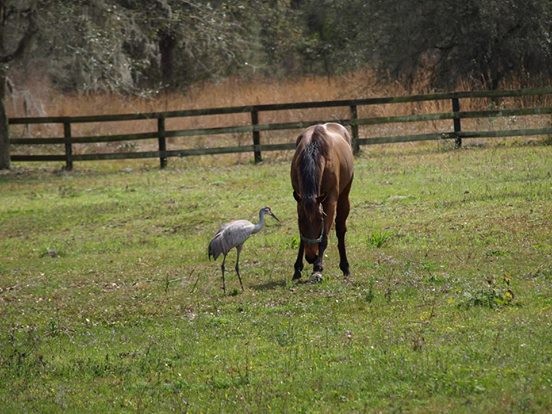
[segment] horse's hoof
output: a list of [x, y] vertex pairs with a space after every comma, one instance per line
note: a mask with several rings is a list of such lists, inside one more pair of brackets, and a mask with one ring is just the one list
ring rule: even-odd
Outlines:
[[295, 272], [292, 278], [293, 281], [297, 281], [298, 280], [302, 277], [301, 272]]
[[314, 272], [311, 276], [309, 280], [309, 282], [314, 283], [320, 283], [323, 281], [323, 277], [321, 272]]

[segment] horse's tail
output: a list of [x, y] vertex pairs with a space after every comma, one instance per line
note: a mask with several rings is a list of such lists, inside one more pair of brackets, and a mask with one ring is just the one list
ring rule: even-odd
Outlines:
[[[302, 195], [306, 198], [312, 195], [317, 196], [319, 192], [319, 188], [320, 177], [323, 170], [324, 160], [327, 156], [328, 152], [328, 142], [326, 138], [326, 133], [325, 128], [321, 125], [316, 125], [308, 132], [301, 134], [298, 139], [298, 147], [297, 152], [298, 168], [300, 172], [301, 189]], [[310, 138], [308, 135], [310, 132]]]

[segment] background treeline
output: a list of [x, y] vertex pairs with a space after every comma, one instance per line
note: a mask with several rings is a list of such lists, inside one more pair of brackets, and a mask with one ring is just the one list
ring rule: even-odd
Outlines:
[[497, 88], [504, 79], [516, 78], [522, 86], [547, 83], [552, 71], [552, 0], [427, 0], [423, 1], [403, 0], [188, 0], [1, 0], [5, 5], [2, 46], [7, 50], [11, 40], [16, 41], [28, 30], [34, 30], [32, 47], [16, 63], [20, 67], [41, 67], [63, 91], [110, 90], [128, 92], [186, 87], [194, 82], [234, 76], [259, 76], [281, 77], [316, 74], [333, 75], [365, 67], [377, 70], [384, 80], [401, 80], [406, 86], [422, 75], [429, 88], [451, 89], [461, 80], [483, 88]]

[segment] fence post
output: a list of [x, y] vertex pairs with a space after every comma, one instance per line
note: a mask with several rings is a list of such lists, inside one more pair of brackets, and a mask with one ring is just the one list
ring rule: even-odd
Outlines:
[[69, 120], [63, 120], [64, 131], [64, 135], [65, 157], [66, 163], [65, 170], [70, 171], [73, 169], [73, 158], [71, 136], [71, 124]]
[[157, 119], [158, 133], [158, 144], [159, 150], [160, 168], [162, 169], [167, 166], [166, 148], [165, 125], [165, 118], [163, 115], [159, 115]]
[[358, 116], [357, 105], [350, 105], [351, 124], [352, 138], [352, 148], [355, 155], [360, 152], [359, 137], [359, 130], [357, 122]]
[[254, 149], [254, 160], [256, 164], [262, 162], [262, 157], [260, 147], [260, 131], [254, 128], [259, 124], [258, 110], [254, 108], [251, 112], [251, 121], [253, 128], [252, 134]]
[[453, 123], [455, 139], [455, 147], [459, 149], [462, 145], [462, 139], [460, 135], [461, 129], [461, 119], [459, 115], [460, 107], [459, 98], [453, 96], [452, 101], [452, 110], [454, 114]]

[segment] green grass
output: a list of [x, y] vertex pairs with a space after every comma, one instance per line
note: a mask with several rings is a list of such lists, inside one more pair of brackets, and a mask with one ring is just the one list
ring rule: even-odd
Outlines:
[[[352, 279], [346, 283], [340, 274], [335, 236], [331, 235], [322, 284], [291, 283], [298, 240], [295, 205], [291, 192], [288, 161], [266, 161], [260, 165], [224, 165], [224, 157], [170, 161], [168, 169], [159, 171], [156, 164], [120, 163], [78, 164], [73, 173], [52, 173], [52, 168], [26, 164], [0, 176], [0, 403], [3, 413], [40, 412], [418, 412], [423, 413], [552, 412], [552, 147], [535, 145], [495, 146], [458, 150], [408, 145], [370, 148], [357, 159], [347, 240]], [[226, 296], [221, 291], [220, 263], [207, 260], [207, 243], [220, 223], [239, 217], [255, 221], [259, 208], [269, 204], [282, 223], [267, 218], [267, 228], [247, 241], [240, 259], [245, 291], [241, 293], [235, 273], [228, 271]], [[233, 251], [226, 262], [232, 271], [235, 258]]]

